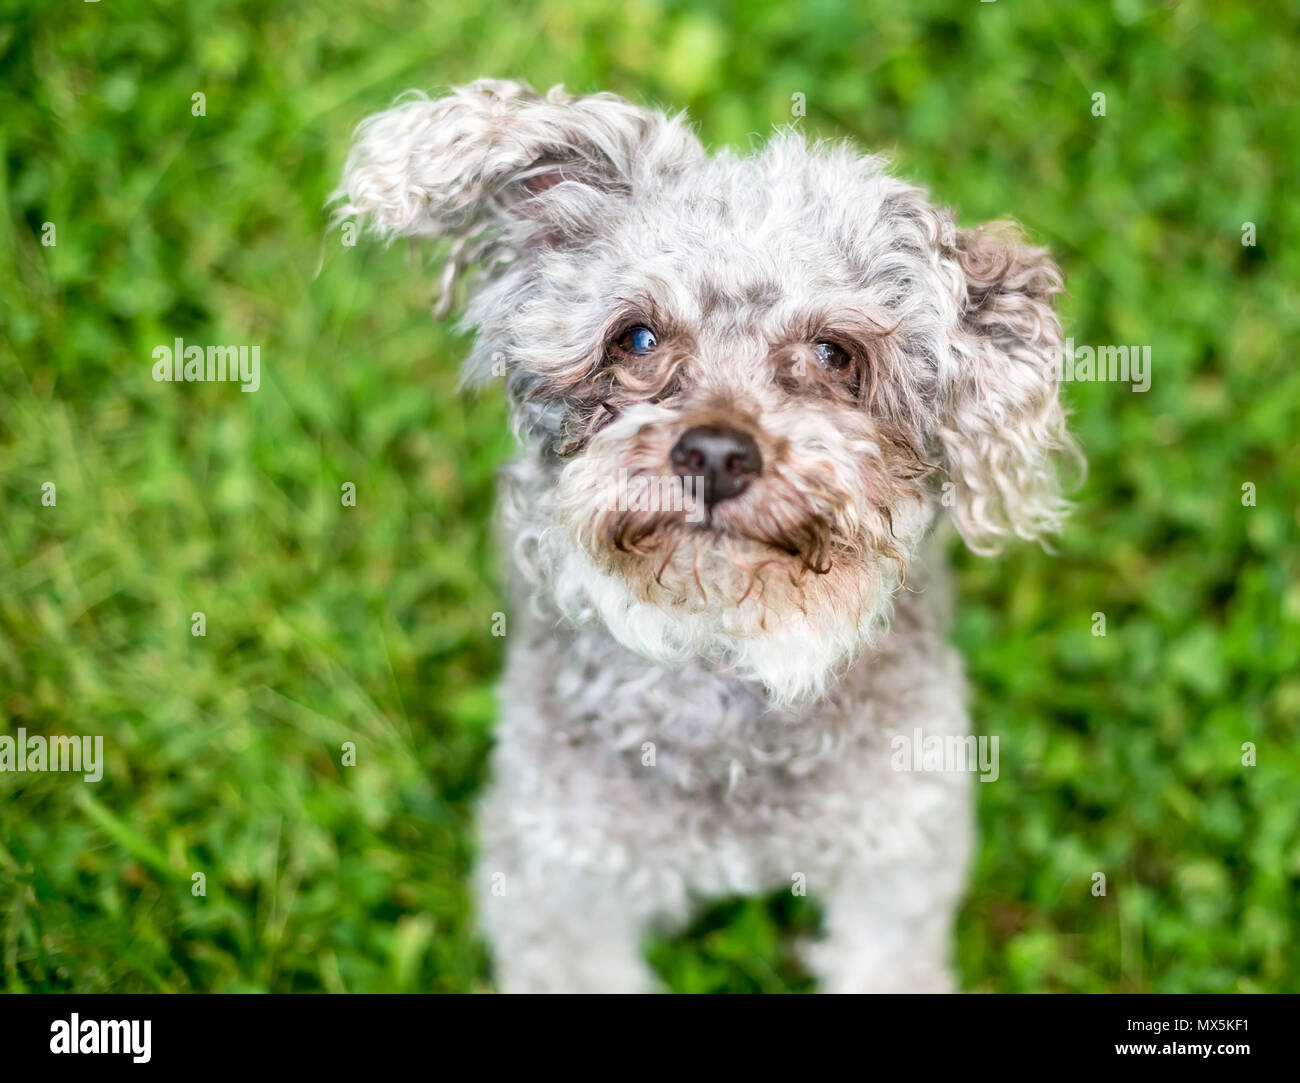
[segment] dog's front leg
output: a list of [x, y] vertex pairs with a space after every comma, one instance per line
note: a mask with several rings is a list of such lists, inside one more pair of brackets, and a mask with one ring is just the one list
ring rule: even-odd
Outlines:
[[908, 865], [898, 865], [858, 875], [846, 875], [822, 894], [825, 937], [809, 946], [807, 961], [825, 993], [906, 992], [955, 992], [957, 987], [950, 963], [953, 924], [962, 888], [962, 876], [931, 868], [924, 870]]
[[974, 841], [973, 812], [968, 780], [964, 775], [904, 775], [905, 786], [888, 800], [897, 817], [884, 838], [859, 826], [845, 832], [846, 845], [822, 871], [809, 876], [808, 888], [823, 904], [825, 937], [808, 947], [807, 962], [825, 992], [954, 992], [958, 987], [950, 964], [954, 921], [965, 886], [967, 869]]
[[502, 992], [543, 993], [627, 993], [656, 991], [658, 982], [642, 955], [642, 941], [647, 921], [639, 907], [622, 892], [612, 878], [577, 869], [562, 861], [539, 863], [535, 852], [522, 864], [511, 846], [485, 849], [479, 868], [479, 905], [481, 926], [491, 949], [496, 988]]

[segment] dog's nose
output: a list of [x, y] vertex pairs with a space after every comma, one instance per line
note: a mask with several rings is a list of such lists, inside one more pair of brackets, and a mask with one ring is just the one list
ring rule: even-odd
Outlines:
[[755, 440], [746, 433], [724, 426], [705, 425], [692, 428], [683, 434], [669, 454], [674, 472], [678, 476], [695, 476], [703, 479], [703, 499], [708, 507], [742, 493], [761, 472], [762, 458]]

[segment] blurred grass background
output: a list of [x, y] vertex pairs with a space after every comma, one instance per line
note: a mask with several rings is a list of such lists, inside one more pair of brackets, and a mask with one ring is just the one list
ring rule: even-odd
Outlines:
[[[1067, 392], [1092, 472], [1055, 557], [1024, 547], [993, 563], [958, 554], [964, 599], [956, 635], [970, 663], [978, 731], [1002, 735], [1002, 780], [978, 789], [983, 846], [958, 934], [962, 983], [981, 992], [1300, 990], [1296, 928], [1300, 857], [1300, 456], [1298, 94], [1300, 13], [1294, 4], [941, 2], [569, 0], [540, 3], [75, 2], [2, 3], [0, 7], [0, 187], [0, 733], [104, 734], [107, 772], [95, 786], [58, 775], [0, 774], [0, 985], [9, 990], [474, 990], [488, 987], [464, 879], [473, 852], [472, 800], [483, 779], [502, 642], [489, 633], [500, 599], [487, 527], [495, 468], [512, 450], [497, 396], [458, 397], [455, 371], [466, 344], [428, 316], [431, 269], [373, 243], [344, 248], [322, 214], [356, 123], [408, 87], [433, 89], [491, 74], [689, 108], [708, 144], [741, 146], [791, 117], [792, 95], [806, 95], [805, 129], [885, 150], [969, 223], [1012, 214], [1055, 251], [1068, 276], [1067, 329], [1078, 343], [1150, 345], [1155, 363], [1149, 394], [1113, 384], [1075, 384]], [[655, 942], [651, 959], [677, 990], [807, 989], [789, 951], [790, 932], [816, 928], [816, 908], [772, 898], [719, 904], [686, 936]], [[153, 383], [151, 351], [175, 339], [262, 345], [262, 389]], [[342, 742], [357, 742], [357, 767], [340, 767]], [[190, 636], [191, 612], [206, 613], [207, 637]], [[40, 505], [45, 481], [57, 483], [57, 507]], [[1257, 744], [1258, 766], [1241, 766], [1245, 741]], [[339, 503], [345, 481], [357, 485], [356, 508]], [[207, 875], [207, 897], [191, 895], [192, 873]]]

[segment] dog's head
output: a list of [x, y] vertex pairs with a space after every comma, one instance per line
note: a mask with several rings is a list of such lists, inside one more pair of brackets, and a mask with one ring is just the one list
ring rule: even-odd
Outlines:
[[970, 547], [988, 553], [1012, 536], [1034, 540], [1057, 528], [1064, 513], [1053, 459], [1071, 446], [1056, 393], [1062, 329], [1050, 303], [1061, 277], [1043, 251], [1023, 245], [1009, 225], [963, 231], [919, 189], [889, 175], [882, 160], [781, 132], [751, 156], [708, 155], [683, 121], [609, 95], [542, 97], [517, 84], [482, 80], [439, 100], [411, 99], [363, 123], [345, 171], [342, 214], [364, 216], [381, 233], [449, 239], [443, 292], [450, 299], [459, 269], [474, 265], [466, 321], [479, 332], [469, 369], [472, 380], [504, 375], [520, 431], [554, 473], [553, 491], [537, 499], [547, 518], [552, 587], [567, 610], [599, 614], [622, 643], [661, 662], [703, 655], [764, 683], [784, 703], [822, 690], [831, 674], [869, 640], [939, 510], [947, 506]]

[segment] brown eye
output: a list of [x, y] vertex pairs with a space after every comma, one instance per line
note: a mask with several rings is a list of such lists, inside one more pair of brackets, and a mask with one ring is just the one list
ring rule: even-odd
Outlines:
[[636, 325], [627, 329], [617, 340], [618, 347], [626, 353], [640, 356], [648, 354], [658, 345], [658, 339], [655, 333], [649, 328], [643, 325]]
[[813, 350], [818, 361], [824, 369], [830, 372], [837, 372], [847, 369], [852, 361], [849, 355], [842, 347], [834, 343], [822, 341], [814, 344]]

